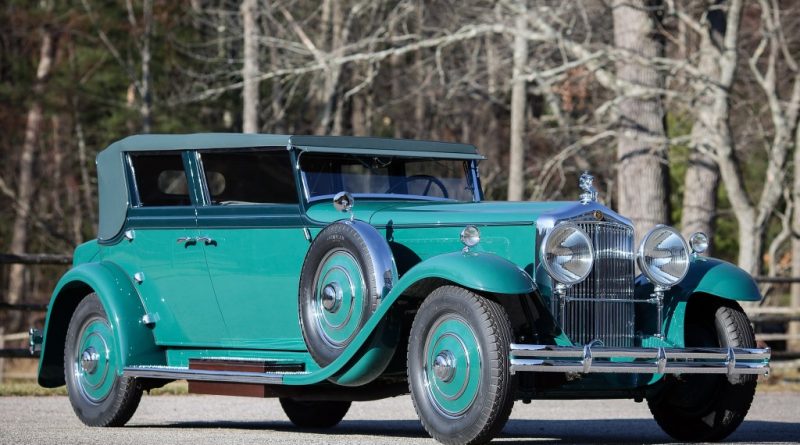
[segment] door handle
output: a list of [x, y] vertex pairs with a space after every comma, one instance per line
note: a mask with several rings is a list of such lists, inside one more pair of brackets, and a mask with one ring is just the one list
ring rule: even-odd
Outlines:
[[206, 245], [216, 245], [216, 241], [212, 238], [208, 236], [200, 236], [196, 238], [197, 243], [198, 242], [202, 242]]
[[195, 238], [191, 237], [179, 237], [178, 239], [177, 237], [176, 243], [186, 243], [195, 242], [196, 240]]

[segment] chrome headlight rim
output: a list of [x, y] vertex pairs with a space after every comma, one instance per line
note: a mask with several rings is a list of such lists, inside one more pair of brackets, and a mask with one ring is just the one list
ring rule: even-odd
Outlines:
[[[688, 273], [691, 257], [690, 255], [691, 251], [688, 243], [678, 230], [670, 226], [659, 224], [654, 227], [646, 233], [639, 244], [636, 257], [637, 263], [643, 275], [652, 283], [656, 286], [664, 289], [668, 289], [682, 282]], [[649, 238], [655, 234], [663, 231], [667, 231], [676, 236], [680, 241], [685, 252], [686, 266], [680, 276], [672, 282], [668, 282], [662, 281], [653, 275], [645, 262], [645, 247]]]
[[[577, 284], [584, 281], [592, 271], [594, 266], [595, 254], [594, 247], [591, 239], [587, 233], [577, 225], [571, 222], [562, 222], [557, 224], [550, 230], [546, 233], [542, 240], [540, 255], [541, 262], [546, 272], [555, 282], [569, 286]], [[559, 231], [566, 229], [572, 229], [582, 237], [586, 242], [589, 252], [590, 264], [585, 273], [581, 275], [578, 279], [572, 280], [563, 279], [559, 272], [554, 270], [551, 266], [546, 257], [547, 253], [547, 246], [552, 236]]]

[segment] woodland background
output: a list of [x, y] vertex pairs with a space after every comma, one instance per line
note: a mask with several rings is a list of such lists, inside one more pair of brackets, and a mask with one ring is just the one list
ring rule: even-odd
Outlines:
[[[487, 199], [536, 200], [577, 199], [577, 178], [584, 169], [594, 173], [602, 202], [634, 220], [639, 236], [656, 222], [675, 225], [686, 235], [701, 229], [712, 236], [712, 254], [736, 263], [755, 275], [800, 276], [800, 66], [800, 3], [789, 0], [601, 0], [572, 1], [490, 0], [37, 0], [3, 0], [0, 9], [0, 252], [71, 253], [74, 246], [95, 236], [97, 221], [95, 154], [126, 134], [211, 131], [382, 136], [470, 142], [489, 158], [480, 165]], [[46, 301], [61, 268], [8, 265], [0, 268], [0, 300], [10, 303]], [[800, 304], [799, 285], [764, 288], [768, 304]], [[24, 328], [30, 320], [0, 313], [9, 332]]]

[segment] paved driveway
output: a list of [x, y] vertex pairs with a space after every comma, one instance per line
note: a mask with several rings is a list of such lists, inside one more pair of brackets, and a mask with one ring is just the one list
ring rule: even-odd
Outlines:
[[[137, 412], [127, 426], [122, 428], [89, 428], [82, 425], [74, 415], [66, 397], [0, 397], [0, 444], [136, 444], [213, 444], [218, 445], [241, 444], [387, 444], [434, 443], [426, 434], [418, 421], [408, 396], [373, 402], [355, 403], [341, 425], [325, 432], [296, 430], [285, 418], [276, 400], [189, 395], [185, 396], [145, 396]], [[495, 443], [661, 443], [671, 441], [653, 421], [645, 404], [618, 400], [612, 401], [535, 401], [528, 405], [517, 403], [507, 426]], [[800, 393], [759, 392], [746, 422], [728, 439], [731, 443], [800, 443]]]

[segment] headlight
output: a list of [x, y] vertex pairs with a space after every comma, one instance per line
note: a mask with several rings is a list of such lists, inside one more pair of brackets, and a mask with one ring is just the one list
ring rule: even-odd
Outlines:
[[592, 270], [594, 255], [591, 241], [586, 233], [574, 224], [568, 223], [562, 223], [555, 227], [544, 237], [542, 251], [542, 261], [546, 271], [557, 282], [568, 285], [576, 284], [584, 280]]
[[646, 234], [640, 245], [637, 258], [640, 269], [653, 284], [665, 287], [672, 287], [681, 281], [686, 275], [689, 265], [689, 248], [683, 237], [674, 228], [659, 225]]
[[704, 253], [708, 249], [709, 245], [709, 241], [708, 237], [705, 233], [701, 232], [695, 232], [690, 236], [689, 241], [689, 245], [693, 252], [699, 254]]

